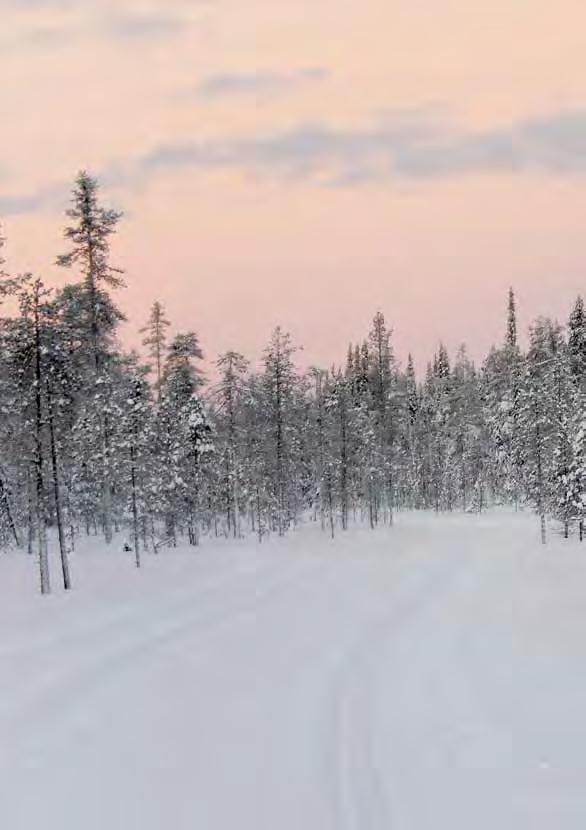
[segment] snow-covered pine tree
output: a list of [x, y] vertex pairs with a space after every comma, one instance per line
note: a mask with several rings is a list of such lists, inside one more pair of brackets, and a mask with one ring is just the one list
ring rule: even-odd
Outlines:
[[46, 414], [43, 396], [43, 378], [45, 367], [45, 336], [42, 306], [46, 303], [47, 293], [41, 280], [29, 274], [22, 278], [18, 291], [20, 315], [11, 326], [11, 347], [9, 352], [14, 362], [12, 373], [15, 382], [13, 387], [21, 412], [21, 446], [24, 450], [29, 463], [29, 479], [31, 486], [29, 492], [29, 536], [36, 539], [41, 594], [48, 594], [51, 590], [47, 535], [48, 511], [47, 488], [47, 457], [44, 431]]
[[267, 445], [270, 449], [266, 456], [267, 468], [267, 485], [273, 507], [274, 524], [280, 536], [284, 534], [295, 517], [295, 508], [297, 501], [296, 489], [299, 483], [296, 479], [296, 432], [298, 425], [295, 420], [295, 403], [298, 380], [293, 362], [293, 356], [296, 350], [288, 333], [277, 327], [274, 331], [264, 353], [264, 371], [262, 377], [262, 387], [266, 408], [265, 432]]
[[163, 489], [165, 497], [161, 506], [164, 512], [167, 536], [175, 545], [178, 528], [186, 526], [189, 544], [195, 545], [199, 544], [204, 475], [203, 464], [213, 447], [210, 427], [201, 401], [197, 393], [203, 382], [201, 372], [195, 361], [204, 358], [197, 337], [193, 332], [177, 334], [171, 343], [164, 368], [162, 398], [158, 413], [159, 424], [156, 431], [160, 437], [162, 453], [162, 471], [165, 478]]
[[216, 366], [220, 373], [220, 378], [213, 391], [213, 396], [216, 418], [216, 446], [218, 457], [222, 459], [224, 476], [225, 509], [227, 534], [238, 538], [241, 534], [241, 492], [243, 488], [243, 459], [244, 455], [243, 436], [243, 397], [246, 391], [246, 382], [249, 363], [239, 352], [229, 351], [217, 358]]
[[69, 313], [77, 322], [80, 332], [79, 351], [86, 356], [87, 368], [85, 379], [87, 397], [96, 396], [95, 407], [88, 409], [88, 418], [93, 411], [96, 420], [100, 444], [99, 456], [101, 461], [99, 469], [102, 512], [101, 520], [106, 543], [112, 540], [112, 502], [113, 496], [108, 467], [110, 455], [109, 436], [111, 426], [103, 406], [104, 373], [112, 344], [112, 338], [118, 323], [123, 317], [111, 300], [107, 290], [122, 285], [122, 270], [110, 265], [110, 243], [121, 217], [120, 212], [102, 207], [99, 202], [99, 183], [83, 170], [76, 179], [72, 195], [72, 207], [66, 212], [70, 223], [64, 231], [65, 238], [70, 244], [69, 252], [58, 256], [57, 263], [66, 268], [77, 268], [82, 281], [65, 291], [61, 301], [69, 304]]
[[[310, 454], [312, 459], [313, 481], [312, 496], [311, 501], [314, 507], [314, 514], [319, 511], [321, 529], [325, 530], [327, 517], [332, 539], [335, 534], [335, 524], [333, 480], [330, 436], [327, 427], [326, 401], [328, 394], [329, 377], [327, 372], [317, 367], [311, 367], [309, 374], [313, 382], [313, 393], [310, 410], [311, 438]], [[354, 371], [347, 367], [348, 371]]]
[[452, 471], [449, 465], [449, 436], [448, 427], [450, 420], [450, 401], [451, 371], [448, 353], [445, 345], [441, 344], [426, 379], [425, 392], [425, 408], [427, 416], [427, 426], [426, 453], [428, 457], [428, 475], [429, 479], [428, 498], [436, 513], [448, 507], [450, 490], [449, 484], [453, 480]]
[[568, 490], [570, 495], [572, 519], [577, 523], [580, 542], [584, 540], [586, 517], [586, 403], [583, 399], [575, 418], [575, 427], [572, 441], [571, 462], [568, 479]]
[[369, 368], [369, 385], [373, 411], [379, 443], [380, 466], [379, 473], [381, 485], [385, 496], [384, 501], [385, 505], [384, 516], [393, 524], [394, 497], [394, 466], [395, 414], [393, 410], [392, 395], [395, 369], [391, 341], [391, 332], [387, 328], [384, 315], [378, 311], [373, 320], [368, 342]]
[[[353, 455], [351, 444], [353, 435], [351, 382], [340, 371], [336, 371], [328, 385], [325, 409], [328, 414], [328, 446], [330, 451], [328, 455], [328, 497], [333, 502], [333, 490], [336, 495], [335, 499], [339, 506], [341, 530], [347, 530], [348, 526], [350, 506], [350, 497], [352, 482], [351, 460]], [[330, 514], [334, 505], [330, 504]]]
[[524, 453], [524, 472], [526, 492], [529, 500], [534, 506], [540, 519], [542, 543], [547, 541], [547, 517], [553, 506], [553, 495], [552, 490], [554, 453], [556, 445], [556, 437], [554, 409], [557, 405], [556, 354], [563, 344], [560, 328], [547, 318], [539, 318], [530, 329], [530, 343], [520, 397], [520, 423]]
[[579, 393], [572, 378], [572, 365], [568, 348], [562, 340], [560, 333], [558, 342], [551, 358], [551, 365], [553, 386], [550, 413], [554, 435], [553, 440], [552, 479], [551, 483], [552, 495], [552, 513], [562, 524], [565, 539], [569, 536], [570, 525], [574, 518], [574, 502], [575, 496], [571, 483], [571, 478], [574, 461], [573, 457], [575, 426]]
[[118, 320], [123, 316], [113, 308], [112, 302], [107, 293], [107, 288], [116, 288], [122, 285], [122, 270], [110, 265], [110, 243], [122, 216], [120, 212], [102, 207], [99, 202], [99, 186], [97, 181], [83, 170], [77, 176], [72, 195], [72, 206], [66, 214], [71, 223], [65, 229], [64, 236], [71, 246], [68, 252], [59, 256], [56, 262], [64, 268], [76, 268], [82, 279], [83, 290], [80, 294], [78, 312], [82, 315], [90, 361], [97, 375], [107, 355], [108, 340]]
[[141, 333], [146, 335], [142, 342], [143, 345], [147, 347], [149, 357], [153, 360], [154, 364], [155, 379], [155, 388], [157, 400], [160, 404], [163, 373], [163, 367], [167, 346], [167, 330], [170, 324], [165, 315], [165, 310], [160, 302], [154, 301], [149, 318], [145, 326], [141, 329]]
[[523, 357], [518, 345], [517, 336], [516, 301], [511, 288], [509, 292], [505, 338], [503, 347], [491, 349], [483, 368], [483, 393], [485, 397], [486, 413], [490, 439], [493, 450], [491, 468], [491, 487], [497, 500], [506, 503], [512, 503], [517, 507], [521, 498], [523, 486], [523, 456], [524, 438], [520, 431], [520, 402], [522, 379], [524, 370]]
[[43, 391], [46, 403], [46, 418], [49, 452], [51, 464], [52, 506], [57, 533], [63, 583], [65, 590], [71, 589], [71, 580], [69, 562], [69, 547], [66, 537], [66, 522], [69, 517], [70, 529], [73, 525], [68, 489], [64, 484], [67, 480], [64, 472], [67, 465], [67, 456], [65, 448], [68, 444], [72, 416], [73, 390], [76, 379], [67, 344], [67, 332], [60, 317], [59, 306], [52, 300], [41, 306], [43, 318]]
[[250, 374], [247, 380], [242, 402], [243, 444], [243, 459], [244, 479], [246, 483], [247, 507], [250, 527], [260, 544], [271, 529], [271, 520], [274, 506], [272, 502], [269, 481], [270, 462], [269, 457], [272, 451], [273, 443], [268, 435], [267, 412], [263, 377], [258, 374]]
[[118, 381], [115, 392], [118, 412], [116, 442], [117, 450], [120, 456], [119, 490], [124, 501], [125, 513], [129, 513], [133, 551], [136, 567], [141, 568], [141, 546], [147, 547], [148, 528], [152, 526], [152, 515], [154, 511], [151, 495], [151, 483], [155, 473], [153, 461], [153, 450], [156, 445], [153, 424], [153, 413], [150, 389], [146, 377], [147, 369], [139, 364], [134, 355], [118, 367]]
[[586, 313], [583, 298], [579, 296], [576, 301], [569, 320], [568, 327], [568, 348], [571, 371], [577, 386], [584, 392], [586, 392]]
[[[13, 417], [15, 413], [14, 400], [11, 393], [12, 383], [7, 356], [7, 346], [10, 333], [10, 321], [5, 318], [0, 318], [0, 346], [2, 357], [0, 361], [0, 446], [4, 449], [0, 456], [0, 544], [8, 544], [12, 542], [18, 546], [20, 542], [12, 497], [9, 468], [16, 459], [13, 438]], [[2, 230], [0, 225], [0, 305], [6, 296], [14, 292], [15, 284], [4, 269], [5, 263], [3, 252], [5, 241]]]

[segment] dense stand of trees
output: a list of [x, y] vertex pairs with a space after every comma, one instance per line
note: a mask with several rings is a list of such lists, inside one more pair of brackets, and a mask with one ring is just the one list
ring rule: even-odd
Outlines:
[[395, 358], [390, 330], [379, 311], [364, 342], [350, 346], [341, 366], [298, 372], [291, 336], [277, 327], [264, 352], [260, 369], [254, 371], [243, 355], [231, 350], [217, 359], [215, 382], [206, 382], [201, 370], [202, 351], [195, 332], [171, 334], [163, 306], [156, 301], [143, 330], [146, 359], [121, 351], [115, 334], [123, 317], [112, 296], [123, 284], [123, 275], [111, 262], [110, 243], [122, 217], [101, 205], [96, 181], [82, 172], [75, 182], [65, 233], [67, 249], [57, 262], [71, 271], [74, 282], [52, 292], [34, 275], [9, 275], [0, 256], [0, 297], [5, 315], [0, 320], [0, 546], [19, 546], [37, 555], [41, 591], [50, 592], [48, 542], [57, 546], [64, 587], [71, 587], [68, 556], [83, 535], [101, 534], [107, 545], [121, 531], [139, 567], [143, 551], [157, 552], [184, 539], [197, 546], [203, 536], [256, 534], [260, 542], [270, 533], [282, 535], [307, 514], [333, 535], [355, 521], [392, 525], [397, 509], [480, 510], [491, 504], [531, 505], [539, 515], [544, 542], [550, 518], [559, 521], [566, 536], [575, 531], [583, 538], [586, 513], [586, 312], [579, 297], [564, 328], [546, 317], [532, 324], [526, 351], [519, 346], [514, 294], [510, 292], [504, 342], [476, 368], [463, 347], [452, 361], [442, 345], [419, 382], [410, 356], [404, 369]]

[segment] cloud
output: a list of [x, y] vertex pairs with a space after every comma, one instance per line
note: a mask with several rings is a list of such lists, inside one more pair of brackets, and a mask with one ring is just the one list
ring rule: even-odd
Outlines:
[[23, 11], [42, 9], [59, 9], [70, 8], [76, 5], [76, 0], [0, 0], [0, 9], [7, 9]]
[[325, 80], [328, 76], [327, 70], [320, 67], [308, 67], [286, 73], [261, 71], [255, 72], [241, 72], [210, 75], [199, 84], [197, 91], [200, 97], [210, 99], [238, 96], [255, 96], [261, 98], [267, 98], [287, 93], [307, 84]]
[[101, 18], [99, 25], [102, 32], [118, 38], [136, 39], [165, 37], [177, 35], [186, 29], [190, 24], [189, 19], [179, 14], [154, 11], [124, 10], [119, 8], [111, 10]]
[[59, 209], [63, 207], [68, 196], [67, 187], [59, 183], [41, 187], [28, 193], [0, 195], [0, 217], [39, 213], [49, 210]]
[[532, 146], [532, 160], [535, 165], [548, 168], [551, 172], [564, 173], [586, 172], [586, 108], [561, 112], [553, 117], [530, 120], [521, 125], [521, 135], [524, 141]]
[[[193, 16], [184, 9], [168, 7], [163, 10], [159, 7], [138, 5], [130, 3], [125, 5], [109, 2], [80, 4], [69, 0], [17, 0], [0, 0], [0, 9], [6, 8], [20, 13], [12, 25], [0, 33], [0, 51], [7, 53], [19, 53], [24, 48], [53, 48], [95, 37], [112, 41], [129, 40], [140, 41], [161, 39], [176, 36], [187, 30], [193, 23]], [[35, 13], [41, 10], [52, 10], [60, 13], [49, 23], [40, 23]], [[199, 0], [194, 6], [204, 5], [204, 0]]]
[[354, 185], [403, 179], [413, 181], [492, 173], [520, 174], [533, 172], [559, 176], [586, 173], [586, 109], [554, 113], [545, 117], [521, 121], [505, 127], [474, 131], [417, 114], [398, 113], [382, 122], [363, 127], [336, 127], [321, 123], [304, 125], [272, 134], [219, 139], [200, 142], [179, 142], [161, 145], [139, 160], [137, 169], [146, 175], [160, 170], [193, 167], [204, 169], [238, 168], [244, 171], [276, 177], [307, 179], [338, 184], [345, 181]]
[[[511, 176], [538, 174], [554, 177], [578, 177], [586, 174], [586, 112], [586, 108], [556, 112], [544, 117], [526, 119], [506, 126], [484, 130], [471, 130], [427, 116], [424, 112], [397, 112], [365, 127], [332, 126], [322, 123], [302, 125], [268, 134], [218, 138], [200, 141], [177, 141], [160, 144], [137, 159], [118, 162], [99, 172], [98, 176], [109, 188], [123, 190], [147, 183], [155, 175], [193, 168], [203, 172], [229, 170], [286, 181], [310, 182], [317, 185], [350, 188], [406, 182], [414, 183], [445, 180], [472, 175], [505, 174]], [[60, 189], [54, 186], [29, 194], [0, 197], [0, 214], [28, 213], [52, 208], [63, 200], [69, 186], [65, 183]]]

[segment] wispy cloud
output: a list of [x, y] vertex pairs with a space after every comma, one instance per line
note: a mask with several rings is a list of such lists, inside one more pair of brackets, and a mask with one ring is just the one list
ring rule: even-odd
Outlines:
[[190, 19], [175, 12], [168, 12], [152, 10], [125, 10], [121, 8], [111, 10], [102, 16], [100, 24], [103, 33], [122, 38], [156, 38], [176, 35], [185, 30], [190, 24]]
[[354, 185], [376, 181], [383, 183], [393, 179], [424, 180], [485, 173], [506, 173], [515, 174], [539, 172], [551, 175], [568, 175], [586, 173], [586, 108], [526, 120], [503, 127], [484, 130], [471, 130], [418, 115], [400, 113], [382, 122], [363, 127], [336, 127], [325, 124], [310, 124], [271, 134], [221, 139], [205, 142], [177, 142], [158, 146], [139, 161], [138, 168], [147, 174], [158, 170], [192, 166], [207, 169], [237, 168], [254, 173], [335, 183], [345, 181]]
[[[544, 117], [526, 119], [508, 126], [484, 130], [469, 130], [417, 113], [399, 112], [367, 127], [335, 127], [324, 124], [302, 125], [288, 130], [262, 135], [216, 138], [205, 141], [175, 141], [158, 145], [138, 159], [118, 162], [98, 174], [110, 187], [123, 189], [148, 182], [154, 175], [193, 168], [204, 172], [230, 170], [276, 179], [350, 188], [388, 184], [397, 181], [414, 183], [445, 180], [470, 175], [508, 174], [519, 175], [536, 173], [553, 177], [572, 177], [586, 175], [586, 112], [586, 108], [556, 112]], [[59, 189], [53, 186], [31, 194], [0, 197], [0, 214], [27, 213], [54, 207]], [[68, 187], [64, 183], [60, 200]]]
[[0, 217], [39, 213], [63, 208], [68, 197], [66, 185], [58, 183], [45, 186], [25, 193], [5, 194], [0, 193]]
[[43, 9], [60, 9], [69, 8], [75, 6], [77, 0], [0, 0], [0, 9], [9, 9], [21, 11], [25, 11]]
[[[179, 35], [192, 25], [194, 18], [184, 7], [174, 7], [171, 3], [167, 7], [138, 5], [133, 3], [123, 4], [109, 2], [81, 4], [72, 0], [10, 0], [0, 0], [0, 8], [17, 12], [17, 16], [11, 26], [4, 29], [0, 35], [0, 51], [8, 53], [19, 52], [24, 48], [53, 48], [91, 38], [97, 38], [114, 41], [129, 40], [141, 41], [161, 39]], [[36, 13], [42, 10], [55, 10], [55, 19], [49, 22], [41, 22]], [[203, 0], [193, 5], [203, 4]]]
[[243, 97], [252, 96], [259, 98], [269, 98], [291, 92], [308, 84], [323, 81], [329, 76], [326, 69], [319, 67], [306, 67], [289, 72], [274, 72], [266, 71], [223, 73], [207, 76], [197, 87], [198, 94], [203, 98], [212, 99], [239, 96]]

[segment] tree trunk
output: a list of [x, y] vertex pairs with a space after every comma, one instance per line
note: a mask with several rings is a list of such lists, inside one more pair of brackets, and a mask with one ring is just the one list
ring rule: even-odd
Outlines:
[[53, 399], [51, 384], [47, 381], [46, 386], [49, 432], [52, 469], [52, 478], [55, 506], [55, 511], [57, 526], [63, 584], [65, 590], [71, 590], [71, 582], [67, 550], [63, 525], [61, 504], [57, 450], [55, 436], [54, 422]]
[[0, 477], [0, 502], [2, 505], [6, 516], [11, 533], [18, 548], [20, 544], [16, 527], [13, 518], [6, 486], [2, 477]]
[[35, 504], [40, 583], [41, 594], [50, 594], [50, 580], [46, 531], [45, 498], [43, 474], [42, 419], [42, 386], [40, 325], [39, 310], [39, 297], [40, 285], [37, 281], [35, 288], [33, 311], [34, 315], [35, 359], [35, 468], [36, 499]]
[[340, 424], [341, 456], [340, 460], [341, 468], [341, 509], [342, 529], [347, 531], [348, 523], [348, 481], [347, 424], [347, 415], [344, 401], [343, 400], [340, 412]]
[[546, 520], [545, 514], [542, 512], [540, 515], [541, 540], [543, 545], [545, 545], [547, 541]]
[[112, 492], [108, 477], [109, 442], [108, 437], [108, 429], [107, 416], [101, 414], [100, 419], [102, 458], [102, 480], [101, 484], [102, 498], [102, 517], [104, 537], [107, 544], [111, 543], [113, 538], [112, 521]]
[[133, 542], [135, 557], [135, 563], [137, 568], [141, 568], [140, 547], [138, 520], [138, 516], [136, 492], [136, 450], [132, 442], [130, 448], [131, 470], [131, 494], [132, 510], [133, 532]]

